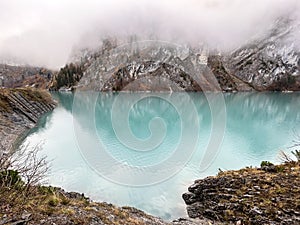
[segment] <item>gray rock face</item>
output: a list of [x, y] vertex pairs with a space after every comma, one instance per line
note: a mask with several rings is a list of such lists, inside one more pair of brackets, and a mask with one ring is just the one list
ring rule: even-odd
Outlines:
[[294, 44], [286, 41], [291, 35], [294, 30], [299, 29], [299, 25], [292, 22], [294, 21], [286, 20], [278, 20], [277, 22], [267, 35], [261, 39], [255, 40], [243, 47], [235, 51], [224, 59], [225, 66], [230, 74], [234, 74], [238, 78], [247, 83], [256, 90], [299, 90], [300, 62], [300, 54], [293, 45]]
[[34, 127], [38, 120], [43, 114], [48, 112], [54, 109], [55, 103], [51, 99], [51, 95], [43, 91], [34, 90], [28, 89], [0, 89], [0, 134], [1, 138], [0, 143], [0, 151], [7, 151], [11, 149], [20, 135], [24, 133], [25, 131]]
[[205, 218], [226, 223], [230, 222], [236, 224], [299, 224], [300, 218], [299, 207], [295, 205], [299, 198], [298, 181], [299, 173], [295, 170], [299, 170], [299, 163], [294, 162], [276, 166], [271, 164], [258, 169], [254, 168], [248, 168], [237, 171], [233, 171], [221, 172], [217, 177], [210, 177], [200, 180], [196, 180], [182, 196], [187, 206], [187, 211], [190, 218]]
[[115, 73], [111, 76], [102, 84], [98, 84], [97, 86], [93, 86], [93, 90], [104, 91], [123, 91], [127, 90], [144, 91], [156, 91], [154, 90], [163, 91], [177, 90], [194, 91], [201, 91], [201, 87], [196, 83], [194, 79], [184, 72], [184, 71], [173, 66], [165, 63], [160, 63], [148, 61], [143, 63], [135, 64], [129, 64], [121, 68]]
[[[202, 80], [206, 80], [205, 74], [207, 69], [201, 62], [199, 58], [198, 51], [190, 48], [177, 48], [171, 44], [152, 42], [135, 43], [120, 47], [116, 47], [98, 56], [91, 64], [84, 73], [82, 78], [77, 87], [78, 89], [104, 91], [119, 91], [123, 90], [136, 91], [171, 91], [175, 90], [196, 91], [200, 91], [204, 88], [199, 85]], [[211, 89], [215, 88], [212, 82], [205, 82], [211, 85]]]

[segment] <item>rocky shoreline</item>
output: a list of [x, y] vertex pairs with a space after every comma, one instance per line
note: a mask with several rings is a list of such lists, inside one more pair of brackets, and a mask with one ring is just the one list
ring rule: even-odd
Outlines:
[[5, 152], [11, 150], [20, 137], [27, 131], [34, 127], [42, 115], [53, 110], [55, 108], [56, 104], [52, 99], [50, 94], [45, 90], [26, 88], [19, 88], [15, 89], [1, 88], [0, 91], [0, 134], [1, 138], [0, 143], [0, 148], [1, 152]]
[[243, 224], [282, 224], [295, 225], [300, 223], [300, 166], [299, 162], [288, 161], [284, 164], [276, 166], [266, 161], [261, 168], [247, 168], [236, 171], [221, 172], [215, 177], [210, 177], [200, 180], [196, 180], [195, 183], [188, 188], [188, 192], [183, 194], [183, 198], [187, 206], [188, 215], [192, 218], [208, 218], [212, 220], [219, 221], [226, 223]]
[[142, 211], [132, 207], [126, 206], [120, 207], [104, 202], [94, 202], [82, 194], [74, 192], [67, 192], [60, 188], [52, 187], [36, 187], [38, 190], [33, 191], [34, 197], [30, 194], [26, 201], [23, 202], [22, 205], [15, 205], [7, 202], [5, 203], [1, 202], [0, 209], [0, 225], [9, 224], [21, 224], [34, 225], [39, 224], [50, 225], [57, 224], [61, 225], [68, 224], [107, 225], [113, 225], [117, 224], [122, 225], [203, 225], [208, 225], [212, 224], [221, 225], [221, 223], [214, 222], [208, 219], [193, 219], [183, 218], [170, 222], [163, 221], [162, 219], [149, 215]]
[[106, 224], [143, 225], [219, 225], [230, 224], [234, 225], [267, 224], [277, 225], [281, 224], [298, 225], [300, 220], [299, 188], [300, 180], [299, 176], [300, 168], [300, 163], [291, 161], [280, 165], [268, 164], [260, 168], [247, 168], [235, 171], [220, 172], [216, 177], [209, 177], [200, 180], [196, 180], [194, 184], [188, 188], [189, 192], [183, 194], [183, 198], [187, 205], [187, 210], [190, 218], [181, 218], [171, 222], [167, 222], [157, 217], [151, 216], [140, 210], [128, 206], [120, 207], [104, 202], [94, 202], [82, 194], [74, 192], [67, 192], [60, 188], [39, 186], [27, 196], [28, 198], [19, 205], [15, 205], [10, 202], [5, 202], [1, 201], [0, 210], [0, 224], [93, 224], [108, 225]]

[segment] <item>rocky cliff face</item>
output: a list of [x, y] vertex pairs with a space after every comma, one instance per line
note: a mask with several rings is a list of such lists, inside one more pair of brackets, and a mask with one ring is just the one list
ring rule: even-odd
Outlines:
[[39, 118], [45, 113], [50, 111], [54, 109], [55, 105], [49, 93], [45, 91], [34, 89], [0, 89], [0, 138], [1, 136], [0, 144], [0, 148], [1, 152], [10, 150], [18, 138], [22, 134], [27, 130], [33, 128], [36, 123], [37, 123]]
[[[281, 19], [276, 22], [265, 35], [253, 40], [231, 53], [219, 53], [209, 52], [205, 46], [195, 47], [181, 46], [159, 42], [136, 42], [132, 41], [128, 44], [118, 44], [118, 40], [107, 40], [103, 43], [102, 47], [95, 51], [83, 51], [81, 59], [75, 62], [82, 70], [80, 76], [76, 73], [68, 75], [73, 79], [66, 79], [65, 86], [69, 87], [74, 86], [74, 82], [68, 82], [68, 80], [77, 80], [78, 88], [87, 90], [108, 91], [119, 91], [124, 89], [136, 91], [143, 91], [150, 90], [155, 91], [179, 89], [186, 91], [250, 91], [254, 90], [261, 91], [291, 91], [300, 90], [300, 53], [289, 40], [295, 29], [299, 29], [299, 25], [293, 23], [295, 21]], [[126, 86], [134, 81], [134, 85]], [[55, 76], [56, 81], [60, 78]]]
[[229, 55], [224, 57], [223, 62], [224, 66], [229, 74], [233, 74], [233, 75], [249, 85], [254, 89], [259, 91], [268, 90], [274, 91], [289, 90], [300, 90], [300, 53], [294, 46], [292, 42], [287, 41], [293, 34], [293, 30], [299, 30], [299, 24], [295, 24], [290, 20], [278, 20], [272, 29], [262, 38], [254, 40]]

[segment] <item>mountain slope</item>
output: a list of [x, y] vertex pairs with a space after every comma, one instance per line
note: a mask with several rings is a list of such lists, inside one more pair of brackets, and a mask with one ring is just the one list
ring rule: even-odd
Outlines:
[[267, 91], [293, 91], [300, 90], [300, 52], [294, 47], [292, 43], [287, 41], [300, 26], [291, 20], [279, 19], [264, 36], [252, 40], [248, 43], [231, 53], [220, 53], [209, 52], [205, 46], [192, 47], [157, 41], [133, 41], [120, 45], [116, 39], [105, 40], [100, 48], [94, 51], [83, 50], [81, 59], [72, 64], [68, 65], [54, 78], [52, 89], [57, 90], [63, 87], [73, 87], [84, 90], [115, 91], [127, 90], [132, 91], [165, 91], [169, 90], [182, 91]]
[[247, 83], [255, 89], [260, 91], [265, 90], [299, 90], [300, 60], [300, 54], [294, 47], [292, 43], [287, 43], [286, 41], [292, 34], [294, 30], [299, 29], [299, 25], [295, 24], [290, 20], [278, 20], [272, 29], [268, 32], [266, 36], [260, 39], [252, 41], [252, 42], [233, 52], [233, 53], [226, 57], [224, 64], [230, 74], [234, 74], [238, 78]]

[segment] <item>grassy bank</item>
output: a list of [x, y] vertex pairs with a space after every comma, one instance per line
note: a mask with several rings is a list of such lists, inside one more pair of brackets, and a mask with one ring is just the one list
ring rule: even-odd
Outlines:
[[21, 192], [17, 189], [11, 188], [5, 190], [1, 188], [0, 203], [1, 207], [0, 218], [8, 224], [19, 221], [28, 224], [112, 224], [120, 225], [127, 224], [137, 225], [142, 224], [167, 224], [160, 220], [148, 215], [141, 211], [130, 207], [117, 207], [111, 204], [105, 203], [96, 203], [91, 201], [87, 198], [77, 193], [68, 193], [59, 188], [49, 187], [37, 186], [31, 189], [27, 192]]

